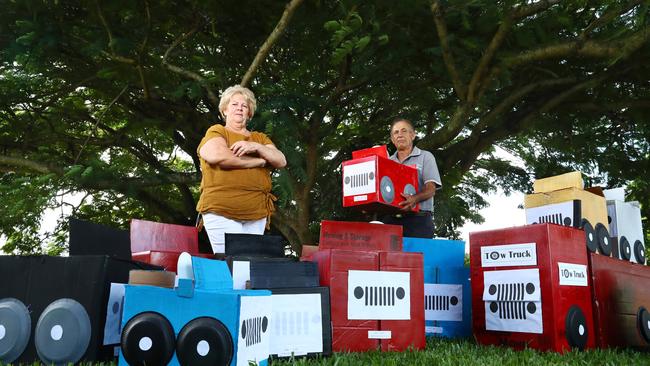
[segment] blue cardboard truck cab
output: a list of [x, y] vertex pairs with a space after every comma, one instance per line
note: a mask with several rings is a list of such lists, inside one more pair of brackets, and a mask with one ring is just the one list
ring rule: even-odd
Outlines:
[[[190, 364], [199, 364], [248, 365], [250, 361], [263, 365], [267, 365], [269, 350], [269, 330], [268, 324], [271, 314], [271, 292], [264, 290], [232, 290], [232, 280], [226, 262], [192, 257], [193, 282], [194, 286], [193, 291], [187, 291], [188, 281], [180, 281], [176, 290], [151, 286], [126, 286], [122, 327], [122, 347], [119, 358], [119, 365], [128, 365], [130, 357], [133, 364], [149, 357], [158, 357], [162, 354], [167, 355], [166, 363], [170, 365]], [[174, 334], [164, 336], [166, 320]], [[128, 327], [138, 321], [143, 319], [141, 327]], [[150, 323], [159, 326], [147, 328]], [[209, 334], [205, 333], [207, 329], [212, 329]], [[224, 354], [232, 357], [223, 357]]]

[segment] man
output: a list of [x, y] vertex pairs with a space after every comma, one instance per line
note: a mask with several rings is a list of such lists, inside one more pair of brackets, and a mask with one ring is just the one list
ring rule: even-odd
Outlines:
[[[397, 224], [403, 226], [403, 236], [410, 237], [432, 238], [434, 233], [433, 214], [433, 197], [437, 189], [442, 187], [441, 179], [434, 156], [430, 152], [421, 150], [413, 144], [416, 136], [413, 124], [408, 120], [399, 117], [392, 122], [390, 133], [391, 141], [398, 150], [389, 158], [400, 163], [416, 167], [418, 171], [418, 177], [419, 193], [412, 195], [402, 194], [404, 201], [399, 204], [404, 212], [400, 214], [385, 216], [382, 221], [387, 224]], [[415, 213], [409, 211], [419, 203], [421, 212]]]

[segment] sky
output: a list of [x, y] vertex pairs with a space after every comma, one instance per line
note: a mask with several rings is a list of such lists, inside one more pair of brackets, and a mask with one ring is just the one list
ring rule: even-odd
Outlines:
[[[525, 213], [523, 208], [518, 208], [523, 207], [524, 197], [524, 193], [520, 192], [514, 192], [507, 197], [502, 190], [497, 188], [497, 192], [489, 195], [486, 198], [489, 206], [479, 211], [485, 221], [481, 224], [475, 224], [468, 222], [460, 229], [461, 235], [461, 239], [465, 241], [465, 252], [469, 253], [469, 234], [473, 232], [491, 230], [525, 225]], [[525, 165], [523, 161], [496, 145], [495, 148], [495, 157], [507, 160], [513, 165], [525, 169]]]
[[465, 241], [465, 252], [469, 253], [469, 234], [473, 232], [483, 231], [525, 225], [525, 214], [523, 208], [518, 208], [521, 204], [523, 207], [524, 194], [519, 192], [506, 196], [500, 189], [497, 193], [489, 195], [487, 199], [489, 206], [479, 212], [485, 218], [485, 222], [481, 224], [466, 223], [461, 229], [461, 239]]

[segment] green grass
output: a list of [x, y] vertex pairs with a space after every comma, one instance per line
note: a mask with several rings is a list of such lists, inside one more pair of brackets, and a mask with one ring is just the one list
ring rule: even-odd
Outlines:
[[509, 348], [477, 345], [473, 340], [450, 340], [433, 338], [428, 340], [426, 349], [422, 351], [394, 352], [338, 353], [328, 358], [302, 359], [283, 361], [274, 361], [272, 366], [281, 365], [334, 365], [338, 366], [349, 365], [393, 365], [397, 366], [408, 365], [490, 365], [501, 366], [514, 365], [518, 366], [553, 365], [650, 365], [650, 353], [640, 352], [632, 350], [593, 350], [581, 352], [575, 351], [562, 355], [551, 352], [540, 352], [528, 349], [521, 351], [516, 351]]
[[[650, 353], [631, 350], [593, 350], [581, 352], [577, 351], [570, 352], [563, 355], [551, 352], [540, 352], [528, 349], [521, 351], [517, 351], [504, 347], [482, 346], [477, 344], [472, 340], [450, 340], [434, 338], [428, 340], [426, 349], [422, 351], [392, 352], [382, 352], [376, 351], [364, 353], [337, 353], [330, 357], [320, 358], [273, 361], [271, 366], [286, 365], [334, 365], [338, 366], [353, 365], [393, 365], [397, 366], [416, 365], [484, 365], [505, 366], [570, 365], [650, 365]], [[85, 366], [115, 366], [117, 363], [81, 363]], [[33, 363], [34, 366], [41, 364]]]

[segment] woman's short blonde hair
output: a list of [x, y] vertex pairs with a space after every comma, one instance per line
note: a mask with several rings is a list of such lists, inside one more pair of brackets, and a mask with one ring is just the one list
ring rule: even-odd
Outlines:
[[235, 95], [239, 94], [243, 95], [246, 99], [248, 104], [249, 110], [249, 120], [254, 115], [256, 108], [256, 100], [253, 92], [249, 89], [245, 87], [238, 85], [233, 86], [229, 87], [222, 93], [221, 98], [219, 104], [219, 111], [222, 117], [225, 118], [224, 111], [229, 103], [231, 98]]

